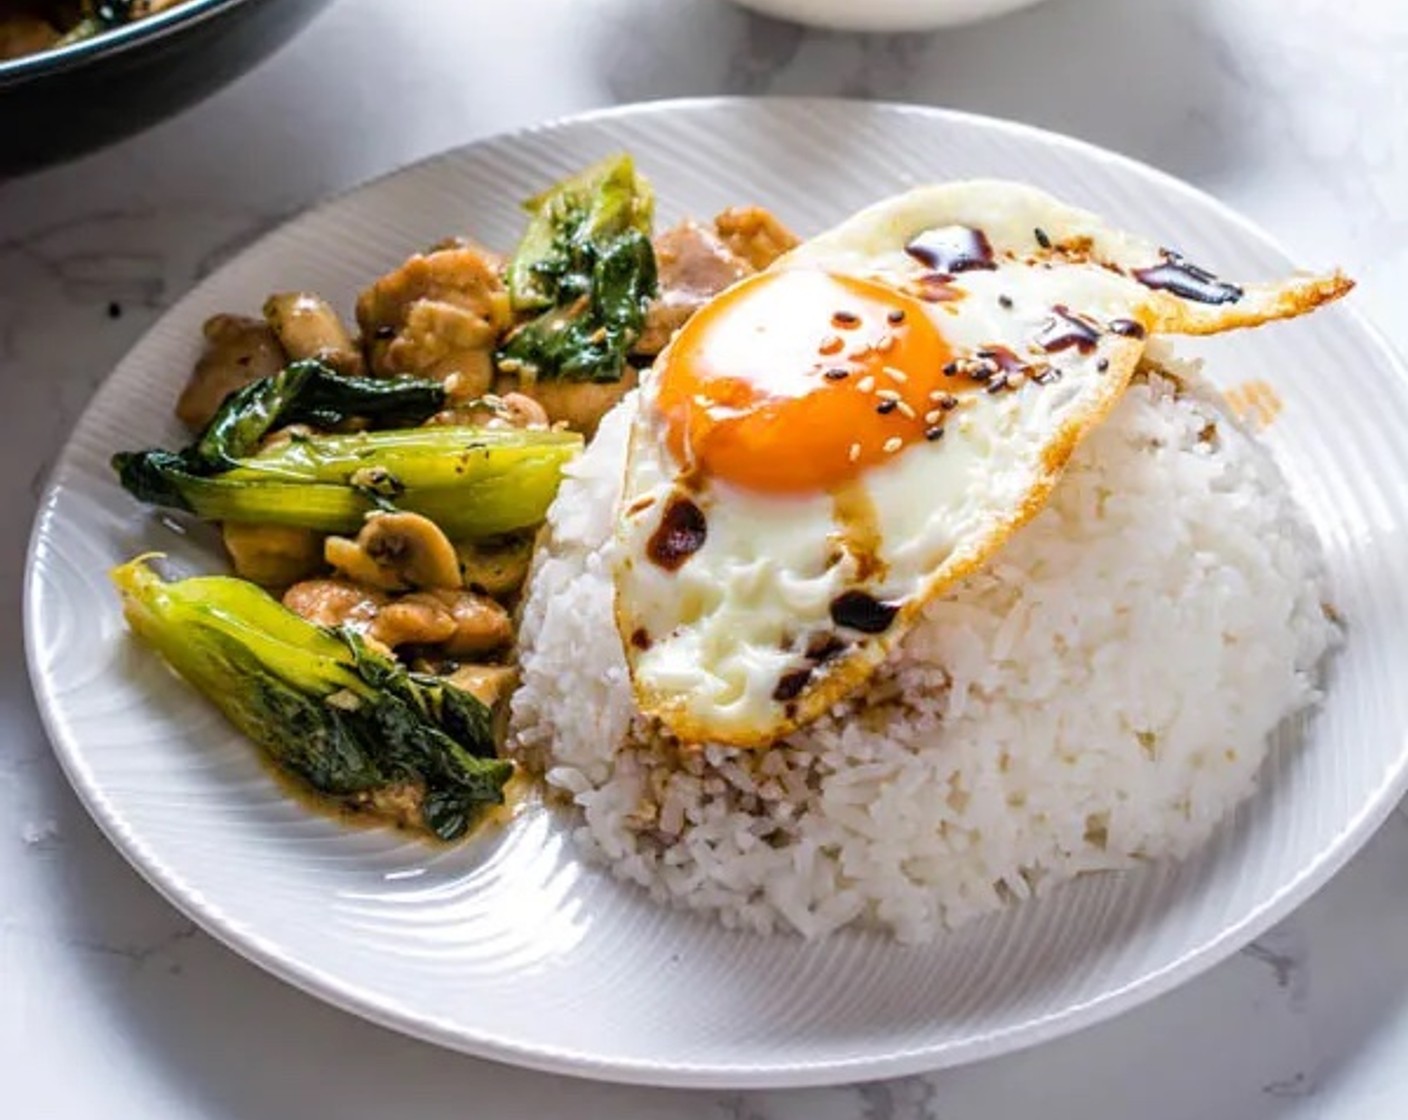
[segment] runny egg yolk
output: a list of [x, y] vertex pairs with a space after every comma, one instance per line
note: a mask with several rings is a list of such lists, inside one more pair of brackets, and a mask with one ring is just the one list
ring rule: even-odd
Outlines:
[[951, 358], [949, 348], [919, 301], [883, 283], [816, 270], [765, 271], [738, 283], [693, 316], [669, 346], [659, 369], [658, 407], [666, 421], [669, 450], [683, 467], [754, 492], [788, 495], [833, 491], [913, 444], [940, 438], [947, 392], [956, 386], [942, 371]]

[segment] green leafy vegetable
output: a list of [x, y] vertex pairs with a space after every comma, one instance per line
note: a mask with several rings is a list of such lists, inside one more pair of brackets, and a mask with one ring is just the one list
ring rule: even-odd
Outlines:
[[557, 184], [524, 205], [534, 215], [506, 270], [511, 304], [517, 313], [537, 313], [513, 331], [496, 356], [503, 369], [519, 368], [537, 377], [606, 382], [619, 380], [625, 368], [626, 356], [643, 328], [646, 305], [657, 289], [655, 254], [649, 242], [654, 200], [648, 182], [636, 173], [629, 155], [613, 156]]
[[485, 807], [501, 803], [513, 764], [496, 757], [489, 710], [474, 697], [433, 676], [414, 673], [368, 647], [350, 630], [327, 630], [307, 622], [249, 582], [220, 576], [165, 582], [142, 557], [112, 571], [130, 627], [276, 763], [322, 793], [344, 798], [409, 785], [417, 790], [423, 826], [446, 841], [464, 835]]
[[452, 539], [478, 539], [533, 526], [542, 520], [560, 482], [562, 468], [581, 450], [581, 436], [565, 432], [498, 430], [446, 425], [303, 437], [263, 451], [256, 450], [267, 433], [295, 422], [331, 426], [356, 418], [391, 424], [418, 423], [445, 404], [439, 383], [403, 379], [387, 381], [341, 377], [318, 363], [303, 362], [233, 393], [194, 444], [180, 452], [160, 450], [120, 453], [112, 459], [122, 486], [141, 501], [193, 513], [208, 520], [275, 524], [342, 533], [357, 531], [368, 511], [398, 508], [431, 517]]

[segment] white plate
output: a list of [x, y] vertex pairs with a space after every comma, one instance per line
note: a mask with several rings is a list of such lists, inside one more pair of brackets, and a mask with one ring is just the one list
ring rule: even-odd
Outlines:
[[1286, 404], [1268, 439], [1322, 536], [1349, 636], [1319, 715], [1284, 735], [1257, 796], [1190, 862], [1086, 879], [927, 948], [899, 948], [884, 937], [851, 933], [818, 944], [725, 932], [704, 919], [666, 910], [574, 858], [568, 825], [535, 806], [505, 829], [439, 853], [382, 830], [346, 830], [286, 799], [237, 734], [127, 636], [105, 570], [143, 550], [163, 548], [194, 570], [220, 563], [207, 535], [177, 536], [119, 491], [106, 464], [111, 451], [183, 440], [168, 410], [196, 350], [201, 320], [220, 309], [256, 310], [269, 289], [315, 288], [346, 308], [362, 285], [410, 251], [460, 229], [507, 247], [522, 225], [516, 203], [561, 173], [624, 147], [654, 179], [664, 222], [750, 200], [771, 206], [799, 230], [814, 231], [873, 199], [924, 180], [991, 174], [1026, 179], [1127, 226], [1167, 239], [1229, 276], [1284, 273], [1290, 262], [1265, 236], [1209, 197], [1134, 162], [1030, 128], [928, 109], [838, 102], [720, 100], [646, 105], [576, 119], [478, 143], [394, 174], [314, 209], [259, 242], [183, 298], [122, 362], [79, 424], [40, 507], [28, 570], [26, 618], [32, 679], [56, 750], [76, 789], [108, 836], [155, 886], [214, 935], [282, 977], [334, 1003], [400, 1030], [483, 1056], [566, 1073], [653, 1084], [744, 1087], [831, 1083], [924, 1070], [998, 1054], [1088, 1025], [1157, 995], [1222, 959], [1302, 901], [1362, 843], [1395, 803], [1408, 775], [1408, 584], [1401, 578], [1408, 517], [1408, 390], [1399, 363], [1353, 312], [1341, 309], [1209, 344], [1215, 377], [1269, 376]]

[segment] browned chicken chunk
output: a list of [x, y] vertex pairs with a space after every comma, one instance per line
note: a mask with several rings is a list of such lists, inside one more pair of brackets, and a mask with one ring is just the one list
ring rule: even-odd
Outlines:
[[223, 541], [237, 575], [266, 587], [285, 587], [314, 573], [323, 565], [323, 539], [320, 533], [307, 529], [282, 525], [227, 522], [222, 527]]
[[427, 424], [477, 426], [490, 428], [541, 429], [549, 426], [548, 415], [540, 403], [532, 397], [520, 392], [507, 392], [502, 396], [492, 393], [442, 411], [431, 417]]
[[536, 401], [551, 424], [562, 424], [591, 438], [601, 418], [627, 393], [638, 384], [638, 376], [635, 370], [628, 367], [616, 382], [575, 381], [559, 379], [521, 380], [515, 375], [501, 373], [495, 383], [495, 391], [506, 396], [529, 395]]
[[757, 206], [740, 206], [727, 209], [715, 217], [715, 228], [720, 238], [733, 254], [745, 261], [753, 270], [764, 270], [785, 253], [800, 244], [800, 239], [788, 229], [767, 209]]
[[418, 254], [374, 283], [358, 300], [357, 315], [373, 373], [383, 376], [403, 374], [454, 379], [454, 393], [461, 398], [478, 396], [490, 390], [493, 374], [492, 353], [498, 339], [508, 326], [511, 318], [507, 293], [501, 280], [499, 258], [485, 250], [465, 246]]
[[203, 328], [205, 347], [177, 401], [175, 413], [179, 420], [193, 430], [200, 430], [206, 425], [229, 394], [251, 382], [278, 373], [285, 364], [285, 355], [273, 331], [261, 320], [220, 313], [207, 320]]
[[654, 239], [660, 294], [648, 309], [645, 328], [635, 347], [636, 352], [647, 355], [658, 353], [677, 329], [700, 307], [715, 295], [754, 270], [748, 262], [735, 254], [715, 232], [689, 219], [661, 233]]
[[470, 694], [492, 709], [508, 696], [517, 683], [517, 670], [511, 666], [491, 665], [462, 665], [447, 677], [451, 684]]
[[345, 624], [362, 631], [370, 627], [379, 612], [390, 600], [386, 594], [340, 579], [313, 579], [296, 583], [285, 592], [282, 602], [285, 607], [309, 621], [324, 627], [337, 627]]
[[438, 589], [413, 594], [405, 598], [424, 601], [434, 601], [449, 612], [454, 622], [454, 630], [443, 642], [443, 651], [452, 657], [488, 654], [506, 647], [513, 640], [513, 627], [511, 618], [505, 608], [489, 597], [465, 590]]
[[273, 293], [263, 307], [264, 317], [277, 337], [288, 360], [317, 360], [346, 375], [357, 376], [364, 372], [363, 356], [335, 311], [325, 300], [315, 294], [304, 292]]
[[48, 21], [36, 15], [0, 9], [0, 60], [7, 60], [50, 49], [57, 44], [61, 36], [59, 31]]

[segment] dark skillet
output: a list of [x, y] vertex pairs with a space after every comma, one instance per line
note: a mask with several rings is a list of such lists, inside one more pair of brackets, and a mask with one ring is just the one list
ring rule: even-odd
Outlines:
[[134, 132], [210, 94], [288, 40], [327, 0], [189, 0], [187, 4], [67, 47], [0, 63], [0, 176], [8, 176], [82, 153]]

